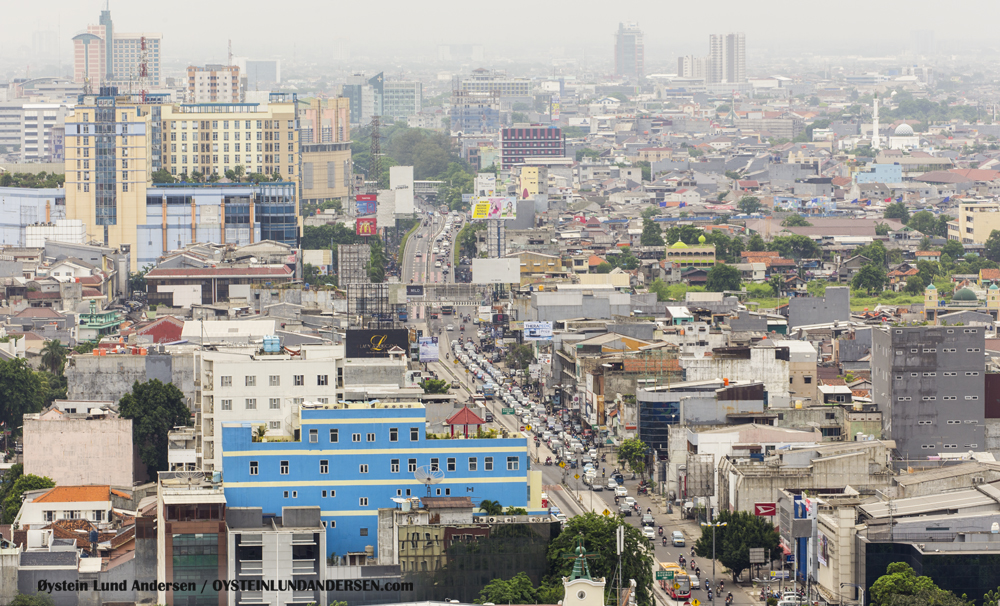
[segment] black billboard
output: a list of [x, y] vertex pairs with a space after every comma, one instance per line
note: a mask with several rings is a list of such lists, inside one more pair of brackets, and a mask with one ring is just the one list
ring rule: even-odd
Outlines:
[[420, 297], [424, 296], [424, 285], [406, 285], [406, 295], [409, 296]]
[[345, 349], [347, 358], [369, 358], [388, 357], [390, 349], [397, 346], [405, 352], [409, 351], [409, 331], [405, 329], [385, 329], [383, 330], [350, 330], [346, 331]]

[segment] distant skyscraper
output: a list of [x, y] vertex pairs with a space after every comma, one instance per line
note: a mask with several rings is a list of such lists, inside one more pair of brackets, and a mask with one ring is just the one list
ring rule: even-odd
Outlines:
[[88, 25], [87, 33], [98, 37], [100, 41], [93, 44], [82, 34], [74, 37], [74, 82], [83, 83], [85, 79], [90, 81], [93, 91], [101, 84], [112, 83], [125, 86], [139, 78], [139, 65], [144, 55], [147, 66], [147, 79], [149, 86], [158, 87], [161, 81], [160, 65], [162, 35], [157, 33], [130, 34], [126, 33], [115, 33], [110, 10], [103, 10], [100, 15], [99, 25]]
[[731, 33], [726, 35], [716, 34], [710, 35], [709, 48], [709, 63], [707, 77], [707, 83], [724, 83], [737, 84], [746, 82], [746, 70], [745, 33]]
[[635, 82], [644, 78], [644, 55], [643, 34], [636, 23], [620, 23], [615, 36], [615, 75], [627, 77]]
[[678, 58], [678, 64], [677, 73], [678, 77], [687, 78], [707, 78], [707, 71], [709, 62], [706, 57], [699, 57], [689, 55]]

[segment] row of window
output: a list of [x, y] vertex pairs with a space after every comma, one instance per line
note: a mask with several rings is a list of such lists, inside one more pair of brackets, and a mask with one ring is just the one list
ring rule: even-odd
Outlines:
[[[935, 422], [930, 420], [921, 420], [923, 421], [918, 421], [918, 425], [928, 426], [936, 424]], [[964, 422], [961, 420], [947, 420], [945, 424], [952, 425], [959, 425]], [[964, 423], [978, 425], [978, 420], [965, 420]]]
[[[266, 144], [266, 152], [280, 151], [279, 144]], [[238, 152], [243, 151], [241, 143], [234, 143], [233, 151]], [[225, 153], [230, 152], [230, 143], [222, 143], [223, 149], [221, 150]], [[256, 151], [261, 152], [265, 150], [265, 144], [259, 142], [256, 146]], [[180, 143], [181, 149], [179, 150], [183, 153], [188, 152], [188, 148], [187, 143]], [[246, 143], [245, 152], [253, 152], [253, 143]], [[170, 151], [175, 154], [178, 151], [176, 142], [170, 145]], [[295, 152], [295, 143], [289, 143], [287, 151], [291, 152]], [[198, 152], [198, 143], [193, 143], [191, 152]], [[212, 152], [219, 152], [218, 144], [212, 144]], [[203, 144], [201, 151], [208, 152], [207, 144]], [[166, 153], [166, 144], [163, 149]]]
[[[339, 429], [334, 428], [329, 430], [329, 443], [339, 443]], [[399, 428], [391, 427], [389, 430], [389, 442], [397, 442], [399, 435]], [[410, 427], [410, 441], [415, 442], [420, 440], [419, 427]], [[318, 443], [318, 429], [309, 429], [308, 435], [310, 443]], [[376, 433], [370, 431], [367, 435], [367, 442], [376, 442]], [[361, 433], [352, 433], [352, 442], [361, 442]]]
[[[257, 387], [257, 377], [254, 375], [247, 375], [245, 378], [245, 386], [250, 387]], [[268, 386], [273, 387], [280, 387], [280, 375], [270, 375], [268, 381]], [[329, 375], [317, 375], [316, 385], [321, 386], [329, 385]], [[220, 383], [222, 387], [232, 387], [232, 376], [221, 376]], [[293, 382], [294, 386], [304, 386], [304, 375], [293, 375]]]
[[[268, 398], [268, 410], [281, 410], [281, 398]], [[257, 398], [244, 398], [245, 410], [257, 410]], [[233, 410], [232, 405], [233, 399], [220, 399], [220, 409], [223, 411], [229, 411]], [[271, 421], [271, 429], [280, 429], [280, 421]], [[316, 398], [316, 402], [325, 404], [329, 403], [328, 398]], [[301, 404], [303, 399], [301, 398], [293, 398], [293, 404]]]
[[[965, 334], [976, 334], [978, 329], [974, 328], [967, 328], [963, 330]], [[949, 334], [954, 334], [954, 329], [948, 329], [946, 332]], [[896, 330], [895, 333], [898, 334], [902, 334], [903, 330]], [[969, 218], [970, 222], [972, 219], [970, 216]]]
[[[281, 127], [280, 120], [256, 120], [256, 129], [277, 129]], [[177, 121], [164, 122], [162, 127], [164, 130], [176, 128], [188, 129], [188, 121], [184, 120], [175, 120]], [[245, 120], [243, 129], [251, 129], [253, 120]], [[287, 120], [287, 129], [295, 129], [295, 120]], [[211, 128], [215, 129], [219, 128], [220, 121], [211, 121]], [[233, 129], [239, 129], [240, 120], [232, 120]], [[199, 126], [199, 121], [191, 121], [191, 128], [196, 130]], [[224, 129], [230, 129], [230, 121], [224, 120], [222, 123]], [[209, 128], [208, 121], [200, 121], [201, 128], [205, 129]]]
[[[958, 444], [945, 444], [941, 446], [946, 449], [956, 449], [959, 447]], [[921, 449], [936, 449], [937, 445], [931, 444], [929, 445], [921, 445]], [[973, 443], [964, 445], [964, 448], [968, 449], [971, 448], [973, 449], [978, 448], [978, 444]]]
[[[923, 348], [922, 353], [936, 353], [938, 349], [934, 348]], [[958, 349], [952, 348], [945, 348], [941, 350], [944, 353], [956, 353]], [[969, 353], [979, 352], [982, 350], [979, 348], [968, 348], [965, 350]], [[921, 350], [917, 348], [912, 348], [914, 349], [910, 349], [910, 353], [921, 353]], [[904, 350], [896, 350], [896, 355], [904, 355]]]
[[[507, 471], [519, 471], [519, 457], [510, 455], [507, 459]], [[282, 459], [279, 463], [279, 475], [290, 475], [290, 462]], [[457, 470], [457, 459], [449, 456], [446, 460], [446, 468], [449, 473]], [[488, 456], [483, 459], [484, 471], [494, 471], [494, 457]], [[329, 473], [329, 459], [319, 460], [319, 474], [324, 475]], [[254, 476], [259, 475], [259, 461], [249, 461], [249, 475]], [[468, 471], [478, 471], [478, 457], [468, 457]], [[400, 459], [390, 459], [390, 473], [400, 473]], [[407, 462], [407, 469], [410, 474], [417, 470], [417, 459], [411, 457]], [[440, 458], [430, 458], [430, 467], [432, 471], [440, 471]], [[359, 464], [359, 474], [369, 474], [369, 464]]]
[[[937, 396], [924, 396], [920, 398], [923, 401], [935, 401]], [[951, 401], [957, 400], [957, 396], [942, 396], [942, 400]], [[897, 401], [912, 401], [912, 397], [897, 397]], [[978, 400], [978, 396], [971, 396], [967, 395], [963, 397], [966, 400]]]
[[[936, 372], [925, 372], [921, 373], [915, 372], [911, 372], [909, 377], [917, 377], [921, 376], [926, 377], [936, 377]], [[958, 373], [954, 371], [941, 372], [943, 377], [954, 377], [958, 376]], [[979, 372], [974, 371], [965, 372], [965, 376], [979, 376]], [[904, 380], [904, 375], [896, 375], [895, 380]]]

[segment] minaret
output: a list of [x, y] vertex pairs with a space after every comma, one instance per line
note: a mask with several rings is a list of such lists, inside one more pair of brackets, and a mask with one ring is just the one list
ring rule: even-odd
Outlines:
[[879, 103], [877, 93], [875, 91], [873, 103], [873, 129], [871, 147], [874, 149], [880, 149], [879, 122]]

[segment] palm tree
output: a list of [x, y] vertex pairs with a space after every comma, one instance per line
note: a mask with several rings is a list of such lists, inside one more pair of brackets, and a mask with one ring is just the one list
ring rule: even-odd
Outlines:
[[503, 514], [503, 507], [498, 501], [492, 500], [483, 500], [480, 504], [480, 510], [491, 516], [498, 516]]
[[62, 367], [65, 361], [66, 356], [66, 352], [59, 339], [47, 341], [41, 351], [41, 361], [43, 365], [49, 369], [52, 374], [61, 374]]

